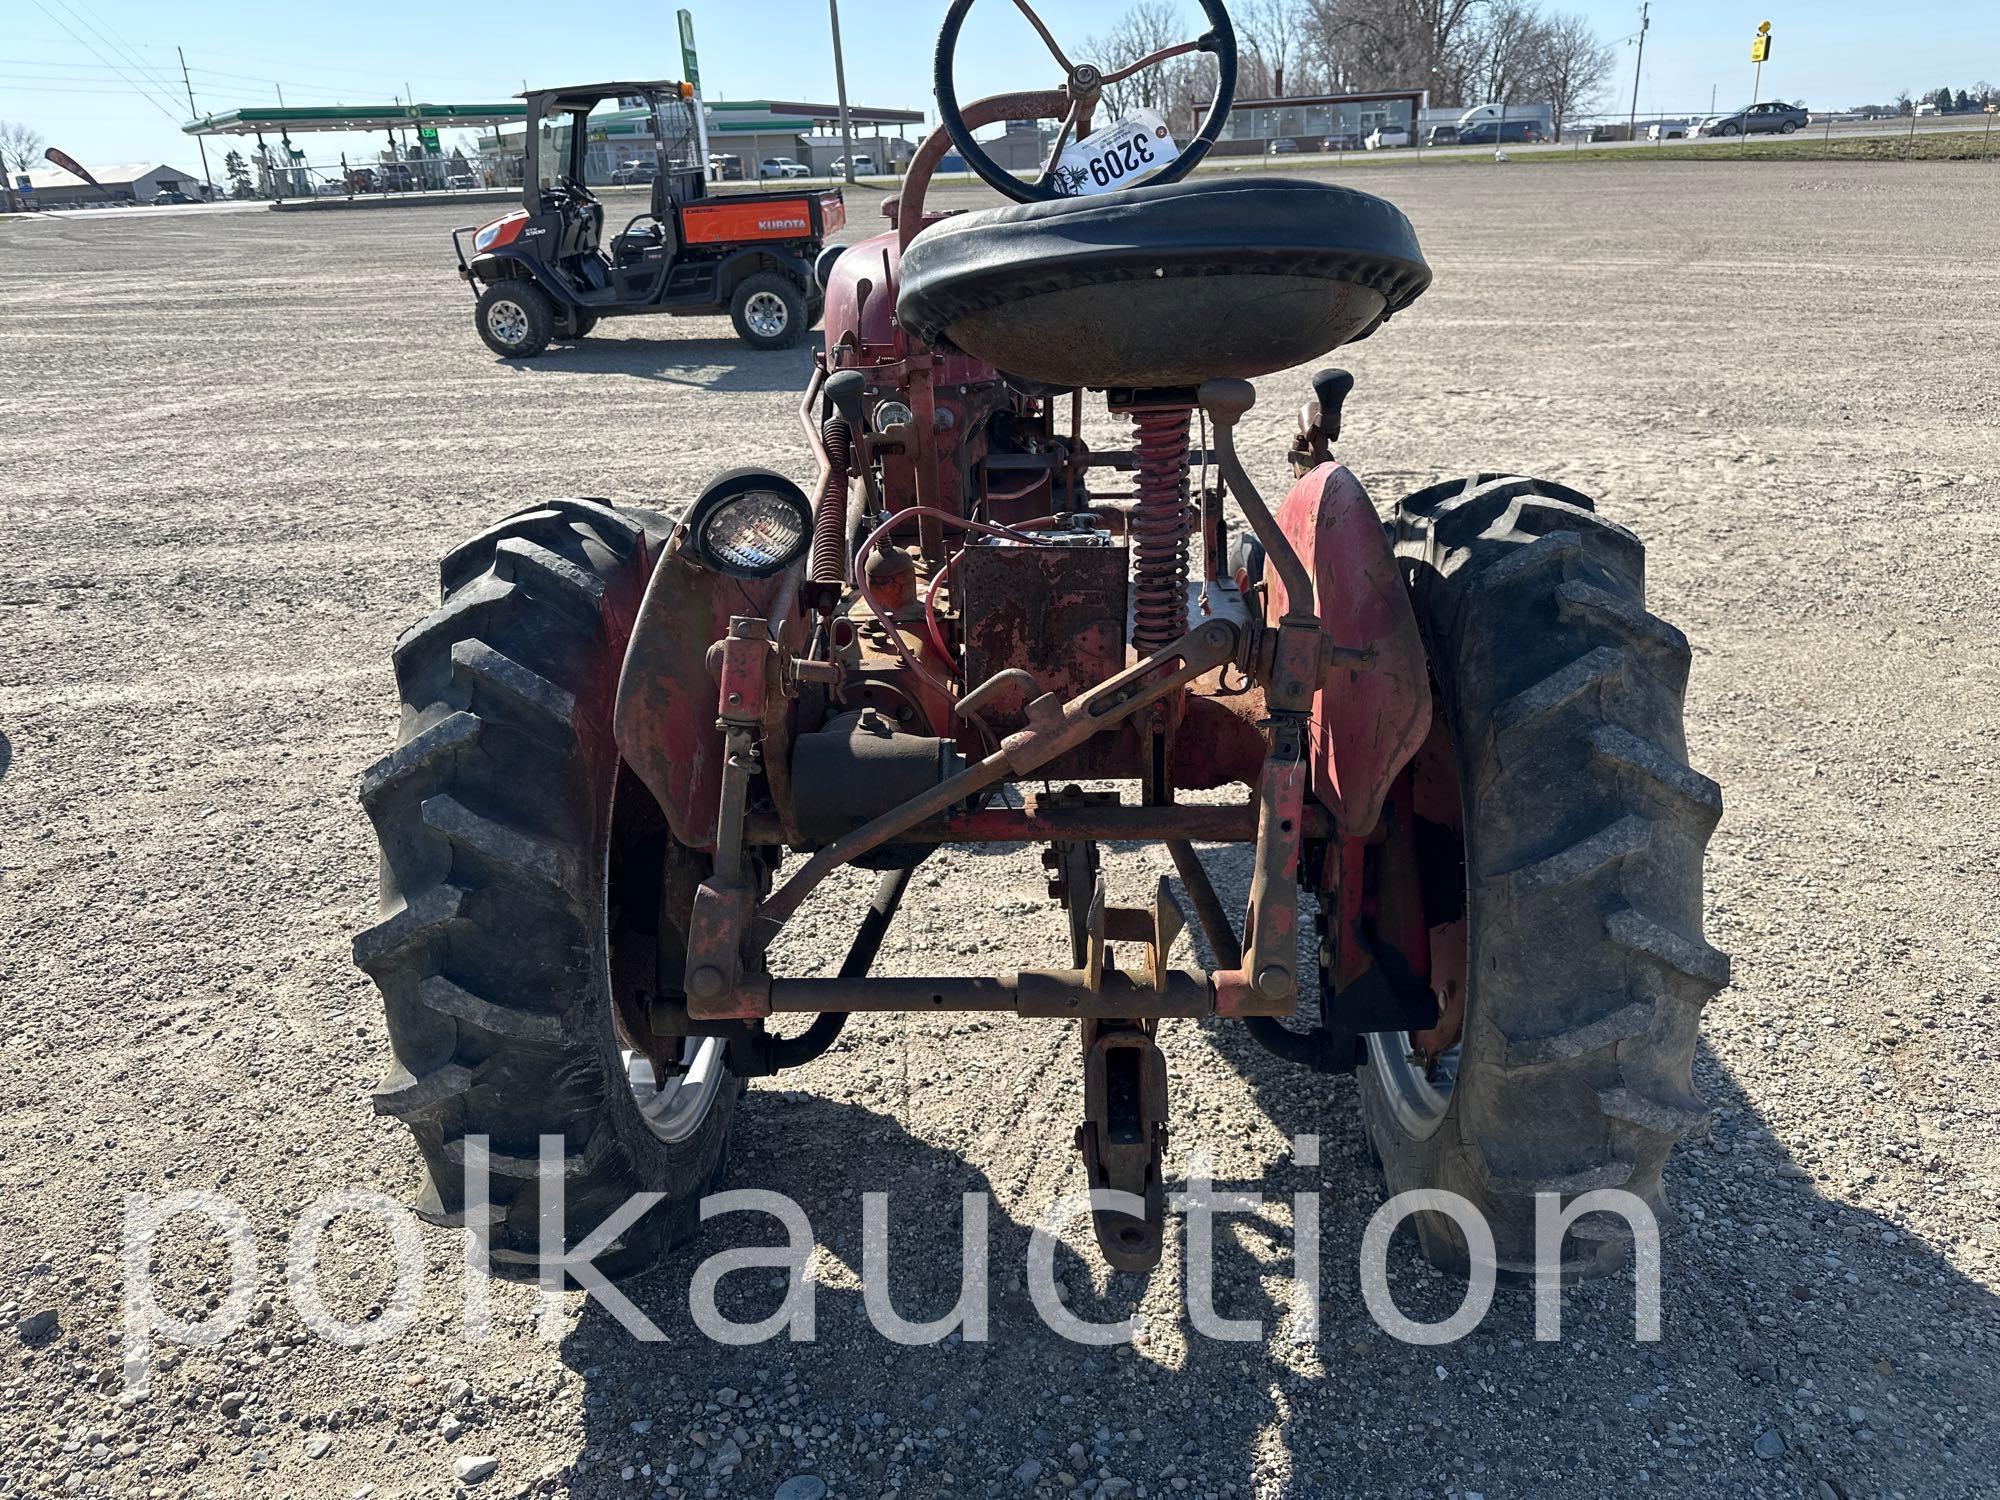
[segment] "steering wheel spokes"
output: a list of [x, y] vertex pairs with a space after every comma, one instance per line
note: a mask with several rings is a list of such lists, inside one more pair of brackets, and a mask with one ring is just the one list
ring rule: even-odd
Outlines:
[[1096, 101], [1095, 94], [1085, 97], [1073, 97], [1071, 106], [1053, 141], [1050, 151], [1035, 182], [1037, 188], [1046, 190], [1049, 196], [1060, 195], [1053, 186], [1064, 150], [1073, 138], [1078, 143], [1090, 135]]
[[1015, 4], [1034, 28], [1065, 73], [1067, 78], [1077, 71], [1055, 40], [1049, 29], [1026, 0], [1015, 0]]
[[1088, 138], [1103, 90], [1173, 58], [1196, 52], [1209, 52], [1217, 58], [1218, 77], [1211, 105], [1194, 139], [1165, 165], [1149, 171], [1144, 180], [1152, 184], [1172, 183], [1186, 177], [1208, 153], [1221, 132], [1234, 97], [1237, 73], [1236, 38], [1223, 0], [1200, 0], [1212, 29], [1198, 39], [1163, 48], [1108, 74], [1089, 62], [1072, 63], [1028, 0], [1013, 0], [1066, 74], [1059, 96], [1068, 108], [1044, 116], [1063, 120], [1039, 175], [1029, 182], [1004, 169], [976, 140], [957, 101], [954, 76], [955, 55], [963, 24], [975, 0], [954, 0], [943, 24], [937, 55], [935, 84], [941, 123], [962, 158], [983, 181], [1017, 202], [1048, 201], [1071, 196], [1075, 189], [1063, 179], [1062, 156], [1069, 145]]

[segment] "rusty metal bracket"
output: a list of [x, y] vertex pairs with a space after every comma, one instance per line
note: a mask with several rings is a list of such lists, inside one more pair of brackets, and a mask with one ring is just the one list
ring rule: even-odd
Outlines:
[[1169, 983], [1168, 959], [1174, 943], [1185, 928], [1185, 919], [1164, 876], [1160, 878], [1151, 909], [1108, 906], [1102, 875], [1096, 879], [1088, 912], [1086, 954], [1083, 966], [1095, 991], [1102, 989], [1102, 977], [1107, 969], [1115, 969], [1107, 944], [1114, 942], [1138, 943], [1147, 949], [1147, 975], [1154, 989], [1164, 993]]
[[1167, 1135], [1168, 1090], [1165, 1061], [1154, 1040], [1155, 1022], [1119, 1019], [1086, 1021], [1083, 1026], [1085, 1117], [1076, 1134], [1090, 1189], [1123, 1191], [1143, 1200], [1143, 1216], [1093, 1208], [1093, 1228], [1105, 1260], [1116, 1269], [1133, 1272], [1151, 1271], [1161, 1260], [1164, 1218], [1162, 1158]]
[[1213, 379], [1200, 386], [1197, 399], [1213, 424], [1219, 469], [1230, 491], [1235, 494], [1248, 522], [1265, 549], [1267, 564], [1285, 584], [1290, 608], [1283, 623], [1317, 627], [1311, 576], [1242, 465], [1234, 440], [1235, 424], [1255, 405], [1255, 388], [1246, 380]]
[[892, 840], [907, 828], [946, 813], [976, 793], [1002, 780], [1021, 778], [1099, 732], [1121, 722], [1234, 657], [1240, 633], [1231, 621], [1208, 620], [1167, 647], [1064, 703], [1047, 694], [1028, 705], [1028, 726], [1004, 739], [998, 751], [813, 854], [758, 910], [756, 946], [765, 949], [813, 888], [833, 870]]
[[1278, 716], [1269, 726], [1270, 748], [1258, 792], [1259, 819], [1241, 968], [1219, 970], [1214, 976], [1218, 1014], [1226, 1016], [1285, 1015], [1296, 1011], [1299, 993], [1297, 970], [1298, 915], [1297, 876], [1306, 783], [1302, 716]]

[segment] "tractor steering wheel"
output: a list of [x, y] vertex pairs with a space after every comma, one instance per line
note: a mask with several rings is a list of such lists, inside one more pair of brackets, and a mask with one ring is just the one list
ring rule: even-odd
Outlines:
[[935, 65], [935, 88], [941, 123], [964, 160], [983, 181], [1017, 202], [1051, 201], [1068, 196], [1055, 185], [1056, 168], [1068, 140], [1086, 138], [1103, 88], [1176, 56], [1198, 51], [1214, 54], [1218, 65], [1217, 86], [1207, 114], [1195, 138], [1169, 163], [1146, 179], [1147, 186], [1181, 181], [1204, 159], [1221, 132], [1234, 97], [1237, 79], [1236, 35], [1223, 0], [1199, 0], [1212, 29], [1199, 38], [1159, 50], [1122, 69], [1107, 74], [1089, 63], [1072, 64], [1027, 0], [1014, 0], [1064, 71], [1069, 110], [1041, 172], [1034, 181], [1023, 181], [1002, 168], [976, 141], [959, 107], [954, 82], [954, 62], [960, 31], [975, 0], [953, 0], [940, 32]]

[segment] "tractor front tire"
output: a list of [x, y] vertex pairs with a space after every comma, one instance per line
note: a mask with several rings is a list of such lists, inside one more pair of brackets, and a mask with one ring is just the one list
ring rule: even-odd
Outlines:
[[476, 301], [476, 322], [481, 338], [493, 352], [503, 358], [528, 358], [540, 354], [554, 337], [557, 319], [553, 304], [542, 290], [526, 278], [513, 277], [490, 283]]
[[[1705, 1132], [1710, 1117], [1691, 1080], [1702, 1007], [1728, 980], [1728, 959], [1702, 938], [1703, 853], [1723, 808], [1716, 784], [1688, 767], [1682, 716], [1691, 653], [1683, 634], [1644, 608], [1643, 546], [1631, 533], [1597, 516], [1590, 500], [1555, 483], [1515, 477], [1479, 476], [1417, 492], [1398, 505], [1392, 538], [1429, 651], [1437, 703], [1455, 757], [1463, 826], [1467, 1000], [1453, 1080], [1442, 1093], [1394, 1032], [1371, 1035], [1358, 1082], [1367, 1131], [1392, 1193], [1443, 1188], [1467, 1198], [1492, 1230], [1498, 1274], [1515, 1282], [1535, 1273], [1537, 1195], [1621, 1188], [1662, 1211], [1662, 1169], [1676, 1141]], [[1615, 1271], [1631, 1248], [1622, 1220], [1591, 1213], [1565, 1239], [1560, 1270], [1565, 1281]], [[1467, 1240], [1449, 1215], [1415, 1215], [1418, 1242], [1431, 1263], [1463, 1276], [1471, 1269]]]
[[[559, 500], [519, 514], [447, 554], [440, 566], [443, 606], [401, 635], [393, 655], [402, 704], [397, 750], [365, 772], [360, 793], [381, 848], [380, 921], [354, 939], [354, 959], [380, 987], [394, 1061], [373, 1099], [378, 1112], [402, 1118], [414, 1136], [425, 1173], [414, 1207], [431, 1223], [488, 1228], [493, 1273], [528, 1279], [543, 1268], [541, 1156], [548, 1151], [561, 1175], [564, 1251], [598, 1229], [637, 1193], [664, 1194], [593, 1261], [606, 1276], [632, 1275], [697, 1229], [699, 1200], [721, 1177], [737, 1091], [717, 1040], [682, 1047], [684, 1071], [657, 1088], [651, 1066], [622, 1049], [610, 993], [617, 862], [641, 786], [622, 768], [610, 727], [620, 664], [655, 554], [649, 534], [627, 514], [590, 500]], [[467, 1149], [483, 1137], [489, 1174], [485, 1213], [471, 1212]]]
[[805, 295], [796, 281], [779, 273], [765, 272], [746, 277], [737, 287], [731, 299], [730, 315], [737, 334], [747, 343], [760, 350], [778, 350], [796, 346], [811, 324]]

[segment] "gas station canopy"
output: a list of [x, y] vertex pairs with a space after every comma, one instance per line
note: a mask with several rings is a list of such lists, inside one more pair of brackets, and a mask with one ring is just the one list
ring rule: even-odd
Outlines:
[[183, 125], [183, 133], [201, 136], [359, 132], [373, 132], [396, 128], [496, 126], [523, 121], [524, 108], [519, 102], [504, 103], [456, 104], [412, 103], [408, 104], [294, 107], [247, 107], [211, 114]]

